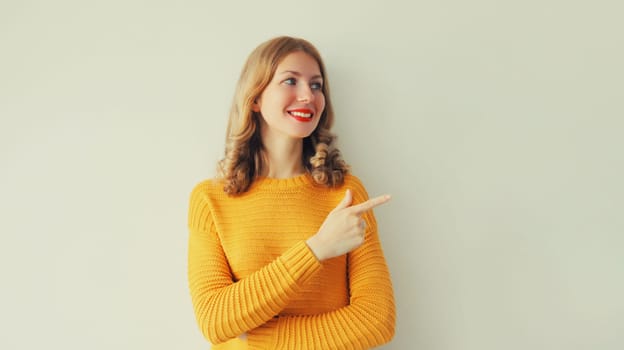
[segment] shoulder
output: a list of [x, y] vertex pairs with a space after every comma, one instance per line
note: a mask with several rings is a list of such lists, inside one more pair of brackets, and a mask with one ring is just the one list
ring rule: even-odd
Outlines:
[[190, 196], [192, 201], [205, 201], [209, 198], [217, 197], [221, 194], [225, 195], [225, 192], [223, 190], [223, 181], [216, 179], [205, 179], [194, 186], [191, 192]]
[[222, 181], [210, 179], [208, 180], [204, 180], [195, 185], [192, 190], [190, 196], [188, 217], [189, 227], [201, 230], [209, 230], [209, 224], [213, 219], [212, 213], [214, 208], [215, 199], [217, 200], [221, 197], [226, 195], [223, 189]]

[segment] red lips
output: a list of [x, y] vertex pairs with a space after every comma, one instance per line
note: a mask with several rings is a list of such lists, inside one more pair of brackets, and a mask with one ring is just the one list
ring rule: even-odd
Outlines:
[[298, 108], [296, 109], [288, 110], [289, 115], [295, 119], [301, 122], [307, 122], [311, 121], [314, 114], [314, 113], [311, 109], [303, 108]]

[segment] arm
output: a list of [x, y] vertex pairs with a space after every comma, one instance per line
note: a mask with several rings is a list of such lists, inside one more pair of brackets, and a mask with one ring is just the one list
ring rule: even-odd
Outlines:
[[[350, 305], [323, 314], [304, 316], [293, 316], [279, 317], [248, 333], [248, 340], [252, 348], [273, 349], [366, 349], [389, 342], [394, 335], [395, 317], [395, 305], [390, 277], [378, 236], [376, 221], [370, 210], [361, 217], [366, 221], [367, 229], [364, 243], [359, 247], [348, 254], [348, 267], [350, 295]], [[363, 193], [357, 190], [365, 201], [366, 195], [362, 188]]]
[[215, 229], [208, 200], [200, 185], [196, 187], [191, 196], [189, 214], [188, 281], [196, 319], [203, 334], [213, 345], [236, 337], [267, 322], [282, 310], [299, 290], [320, 268], [320, 264], [303, 241], [296, 244], [275, 260], [246, 278], [234, 283], [226, 257]]

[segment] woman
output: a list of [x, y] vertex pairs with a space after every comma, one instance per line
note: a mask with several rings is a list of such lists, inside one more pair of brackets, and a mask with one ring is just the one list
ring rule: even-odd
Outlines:
[[251, 53], [241, 73], [230, 114], [225, 157], [219, 164], [220, 178], [205, 181], [196, 186], [191, 195], [189, 214], [189, 244], [188, 277], [193, 306], [200, 329], [215, 349], [367, 349], [390, 341], [394, 334], [395, 310], [391, 281], [378, 236], [376, 222], [371, 209], [390, 200], [388, 195], [369, 200], [362, 183], [350, 173], [333, 143], [334, 137], [330, 131], [334, 119], [325, 68], [317, 50], [306, 40], [279, 36], [262, 44]]

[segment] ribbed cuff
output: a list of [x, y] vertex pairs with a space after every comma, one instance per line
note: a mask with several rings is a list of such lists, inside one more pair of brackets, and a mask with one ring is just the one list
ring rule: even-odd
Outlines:
[[296, 281], [299, 286], [305, 283], [320, 270], [322, 264], [317, 259], [305, 242], [306, 241], [300, 241], [292, 247], [281, 256], [282, 262], [290, 275]]

